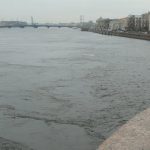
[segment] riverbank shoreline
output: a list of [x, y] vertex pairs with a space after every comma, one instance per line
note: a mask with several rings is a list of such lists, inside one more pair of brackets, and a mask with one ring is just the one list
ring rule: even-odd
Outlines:
[[116, 36], [130, 38], [144, 40], [150, 41], [150, 34], [139, 33], [133, 32], [135, 33], [131, 32], [121, 32], [107, 31], [102, 31], [90, 30], [90, 31], [85, 29], [81, 29], [81, 31], [85, 32], [83, 31], [91, 32], [104, 35], [112, 36]]
[[150, 41], [150, 34], [145, 34], [137, 33], [133, 33], [119, 32], [113, 32], [109, 34], [112, 34], [110, 35], [117, 36], [124, 37], [137, 39], [146, 40]]

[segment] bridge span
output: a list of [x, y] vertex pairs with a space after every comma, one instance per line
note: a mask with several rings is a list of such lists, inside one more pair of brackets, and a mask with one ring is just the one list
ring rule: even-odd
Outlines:
[[33, 25], [10, 25], [0, 26], [0, 28], [24, 28], [28, 27], [37, 28], [41, 27], [50, 28], [54, 27], [59, 28], [65, 28], [63, 27], [72, 28], [80, 28], [80, 26], [66, 25], [51, 25], [39, 24], [35, 24]]

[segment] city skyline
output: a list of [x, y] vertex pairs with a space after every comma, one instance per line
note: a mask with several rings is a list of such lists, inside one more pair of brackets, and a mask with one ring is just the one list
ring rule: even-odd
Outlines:
[[127, 15], [134, 14], [141, 14], [146, 12], [149, 11], [150, 1], [146, 0], [121, 0], [123, 1], [117, 0], [65, 0], [60, 0], [62, 1], [52, 0], [11, 0], [13, 1], [7, 0], [0, 0], [0, 20], [19, 20], [31, 22], [31, 16], [33, 16], [35, 21], [42, 23], [49, 22], [53, 23], [66, 22], [79, 22], [80, 16], [80, 15], [84, 15], [85, 17], [85, 21], [92, 20], [94, 21], [101, 16], [104, 17], [113, 18], [117, 18], [126, 17]]

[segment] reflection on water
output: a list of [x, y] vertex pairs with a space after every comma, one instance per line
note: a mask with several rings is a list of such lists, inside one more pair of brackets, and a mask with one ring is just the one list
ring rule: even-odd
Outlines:
[[46, 150], [50, 149], [57, 150], [61, 147], [62, 150], [91, 150], [96, 149], [101, 142], [115, 131], [120, 126], [139, 112], [150, 106], [150, 49], [149, 51], [150, 44], [148, 41], [144, 41], [133, 39], [99, 35], [66, 28], [62, 29], [54, 29], [56, 28], [46, 29], [43, 28], [35, 29], [26, 28], [28, 29], [1, 29], [0, 32], [0, 118], [0, 137], [21, 143], [37, 150]]

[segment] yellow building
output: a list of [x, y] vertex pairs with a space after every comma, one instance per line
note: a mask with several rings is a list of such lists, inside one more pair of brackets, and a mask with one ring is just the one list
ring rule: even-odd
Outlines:
[[150, 33], [150, 12], [148, 12], [148, 30]]
[[109, 26], [109, 30], [113, 31], [117, 31], [121, 30], [122, 31], [126, 31], [128, 26], [128, 18], [122, 18], [120, 19], [115, 19], [111, 21], [110, 22]]

